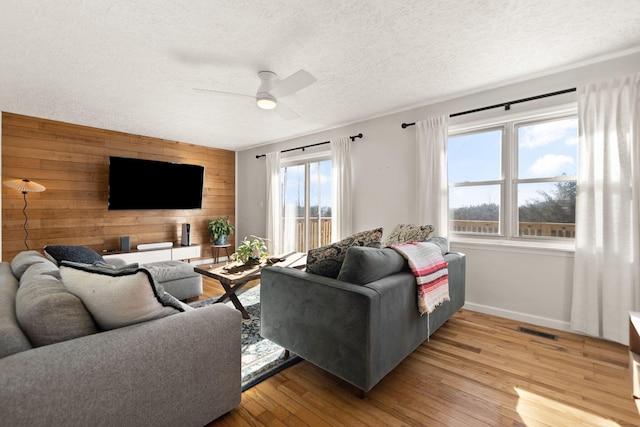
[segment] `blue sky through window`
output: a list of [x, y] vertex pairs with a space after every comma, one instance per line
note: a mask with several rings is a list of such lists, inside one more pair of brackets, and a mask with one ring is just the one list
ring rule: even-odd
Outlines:
[[[518, 142], [518, 179], [539, 178], [548, 178], [565, 175], [570, 176], [577, 176], [577, 117], [518, 126], [517, 130]], [[502, 129], [494, 129], [471, 134], [450, 137], [447, 150], [448, 162], [448, 178], [450, 183], [489, 181], [501, 179], [501, 147]], [[498, 185], [467, 187], [450, 187], [449, 204], [450, 208], [488, 204], [499, 204], [501, 199]], [[535, 185], [521, 185], [518, 189], [518, 206], [541, 198], [539, 191], [553, 192], [555, 183], [539, 183]]]
[[577, 126], [577, 118], [570, 118], [540, 123], [518, 127], [518, 151], [519, 157], [518, 164], [519, 178], [541, 178], [559, 176], [577, 176], [577, 141], [578, 137]]
[[[310, 191], [309, 195], [311, 208], [319, 205], [323, 209], [330, 208], [332, 201], [331, 172], [331, 160], [310, 163]], [[284, 191], [283, 204], [290, 207], [304, 207], [305, 199], [305, 164], [300, 165], [290, 166], [282, 169], [283, 181], [286, 180]]]

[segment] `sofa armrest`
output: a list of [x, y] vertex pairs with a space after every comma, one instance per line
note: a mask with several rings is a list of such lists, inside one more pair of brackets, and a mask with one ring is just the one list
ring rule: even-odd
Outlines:
[[464, 253], [456, 252], [449, 252], [444, 255], [445, 260], [448, 264], [449, 286], [450, 295], [453, 311], [449, 314], [451, 315], [465, 304], [466, 286], [466, 256]]
[[234, 408], [241, 402], [241, 341], [241, 314], [237, 311], [221, 303], [167, 317], [29, 350], [0, 359], [0, 412], [6, 425], [79, 425], [186, 425], [201, 426]]
[[290, 268], [273, 266], [262, 270], [261, 277], [261, 335], [355, 385], [365, 390], [369, 390], [370, 374], [363, 360], [371, 360], [378, 347], [378, 335], [374, 331], [379, 328], [380, 310], [380, 296], [376, 291], [364, 286], [352, 284]]

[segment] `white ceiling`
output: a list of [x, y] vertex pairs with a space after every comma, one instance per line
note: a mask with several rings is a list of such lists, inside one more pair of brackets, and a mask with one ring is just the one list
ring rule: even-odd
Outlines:
[[[439, 1], [411, 0], [326, 0], [322, 1], [266, 0], [55, 0], [3, 0], [0, 9], [0, 109], [4, 111], [195, 144], [237, 150], [318, 131], [519, 80], [625, 51], [640, 49], [640, 0], [461, 0]], [[282, 101], [303, 116], [295, 121], [285, 121], [272, 111], [259, 110], [251, 100], [196, 92], [195, 87], [254, 95], [259, 85], [258, 70], [272, 70], [281, 78], [305, 68], [319, 81]]]

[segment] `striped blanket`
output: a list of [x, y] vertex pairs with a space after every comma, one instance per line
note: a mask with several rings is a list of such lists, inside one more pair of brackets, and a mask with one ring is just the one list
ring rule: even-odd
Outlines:
[[418, 300], [418, 309], [421, 314], [433, 312], [437, 306], [445, 301], [449, 301], [448, 266], [441, 253], [440, 247], [432, 243], [426, 242], [409, 242], [409, 243], [390, 246], [406, 258], [416, 279]]

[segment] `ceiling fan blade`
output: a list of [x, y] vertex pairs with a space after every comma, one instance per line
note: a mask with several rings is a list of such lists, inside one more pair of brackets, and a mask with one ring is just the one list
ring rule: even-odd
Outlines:
[[285, 105], [280, 102], [278, 102], [276, 107], [273, 111], [277, 114], [282, 118], [286, 120], [294, 120], [300, 117], [300, 115]]
[[228, 96], [240, 97], [251, 98], [255, 100], [255, 95], [248, 95], [235, 93], [220, 91], [207, 89], [197, 88], [193, 88], [194, 91], [211, 93], [216, 94], [218, 94]]
[[276, 98], [284, 97], [300, 90], [308, 86], [317, 81], [315, 77], [305, 70], [301, 69], [278, 83], [269, 93]]

